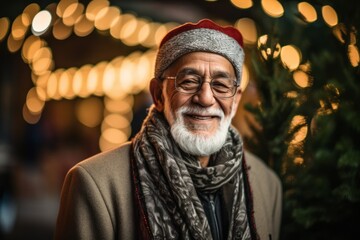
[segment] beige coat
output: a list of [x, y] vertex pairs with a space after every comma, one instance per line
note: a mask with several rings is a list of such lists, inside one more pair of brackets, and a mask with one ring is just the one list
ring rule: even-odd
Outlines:
[[[135, 210], [129, 158], [130, 148], [130, 142], [118, 148], [97, 155], [79, 163], [70, 170], [66, 177], [62, 191], [60, 206], [55, 234], [55, 239], [71, 240], [80, 239], [88, 240], [92, 239], [105, 240], [110, 240], [117, 239], [128, 240], [137, 239], [138, 227], [138, 221], [135, 217]], [[281, 216], [281, 207], [282, 191], [280, 182], [277, 176], [263, 163], [253, 155], [246, 151], [245, 156], [249, 168], [249, 178], [254, 200], [254, 212], [256, 227], [261, 240], [268, 240], [270, 235], [273, 240], [278, 240]]]

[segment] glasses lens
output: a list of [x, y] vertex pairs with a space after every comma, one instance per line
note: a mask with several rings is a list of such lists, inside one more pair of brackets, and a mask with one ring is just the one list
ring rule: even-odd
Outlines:
[[177, 90], [184, 93], [195, 93], [198, 91], [199, 87], [201, 84], [201, 77], [197, 75], [193, 74], [184, 73], [180, 73], [176, 78], [175, 82]]
[[234, 95], [235, 91], [235, 85], [234, 81], [229, 78], [223, 77], [221, 78], [216, 78], [212, 80], [211, 85], [213, 92], [216, 96], [223, 97], [231, 97]]
[[[178, 91], [184, 93], [193, 94], [199, 91], [203, 82], [202, 77], [196, 74], [190, 73], [179, 73], [175, 80], [175, 86]], [[218, 97], [226, 98], [234, 96], [236, 89], [236, 85], [235, 81], [227, 77], [218, 77], [211, 80], [210, 86], [214, 95]]]

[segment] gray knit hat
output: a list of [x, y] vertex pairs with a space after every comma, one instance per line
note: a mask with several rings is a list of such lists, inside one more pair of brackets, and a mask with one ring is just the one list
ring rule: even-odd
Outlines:
[[161, 42], [158, 52], [155, 65], [155, 78], [160, 79], [162, 74], [172, 63], [185, 54], [193, 52], [209, 52], [221, 55], [228, 59], [234, 67], [238, 83], [240, 83], [244, 58], [243, 41], [241, 33], [235, 28], [230, 26], [228, 27], [224, 27], [220, 26], [208, 19], [204, 19], [195, 24], [193, 23], [186, 23], [168, 32]]

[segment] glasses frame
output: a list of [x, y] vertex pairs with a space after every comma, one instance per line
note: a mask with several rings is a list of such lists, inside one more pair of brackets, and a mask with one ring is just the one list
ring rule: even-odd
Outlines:
[[164, 79], [168, 79], [175, 80], [175, 89], [179, 92], [186, 94], [193, 95], [197, 94], [200, 90], [203, 84], [205, 83], [209, 83], [211, 90], [214, 96], [215, 96], [218, 98], [231, 98], [235, 96], [237, 88], [240, 86], [240, 83], [237, 82], [239, 81], [233, 80], [233, 83], [235, 87], [233, 92], [231, 96], [221, 96], [217, 95], [216, 91], [214, 92], [212, 85], [214, 78], [210, 78], [210, 80], [209, 82], [205, 81], [205, 77], [202, 76], [198, 74], [191, 73], [191, 75], [197, 76], [202, 80], [201, 83], [196, 91], [193, 93], [184, 92], [180, 90], [179, 89], [177, 85], [177, 78], [180, 73], [179, 73], [175, 76], [168, 76], [161, 78]]

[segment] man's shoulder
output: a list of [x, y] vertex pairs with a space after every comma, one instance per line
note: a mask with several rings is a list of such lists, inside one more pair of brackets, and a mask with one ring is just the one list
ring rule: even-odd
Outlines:
[[73, 167], [76, 168], [83, 168], [89, 172], [103, 172], [105, 171], [109, 173], [115, 171], [116, 171], [120, 174], [125, 171], [128, 172], [130, 168], [130, 154], [131, 142], [126, 142], [120, 146], [113, 149], [109, 150], [99, 153], [80, 162]]
[[277, 185], [280, 184], [280, 180], [277, 174], [257, 156], [250, 152], [246, 151], [245, 152], [245, 160], [249, 170], [248, 170], [251, 180], [256, 181], [261, 181], [265, 183], [268, 182], [268, 184], [272, 183]]

